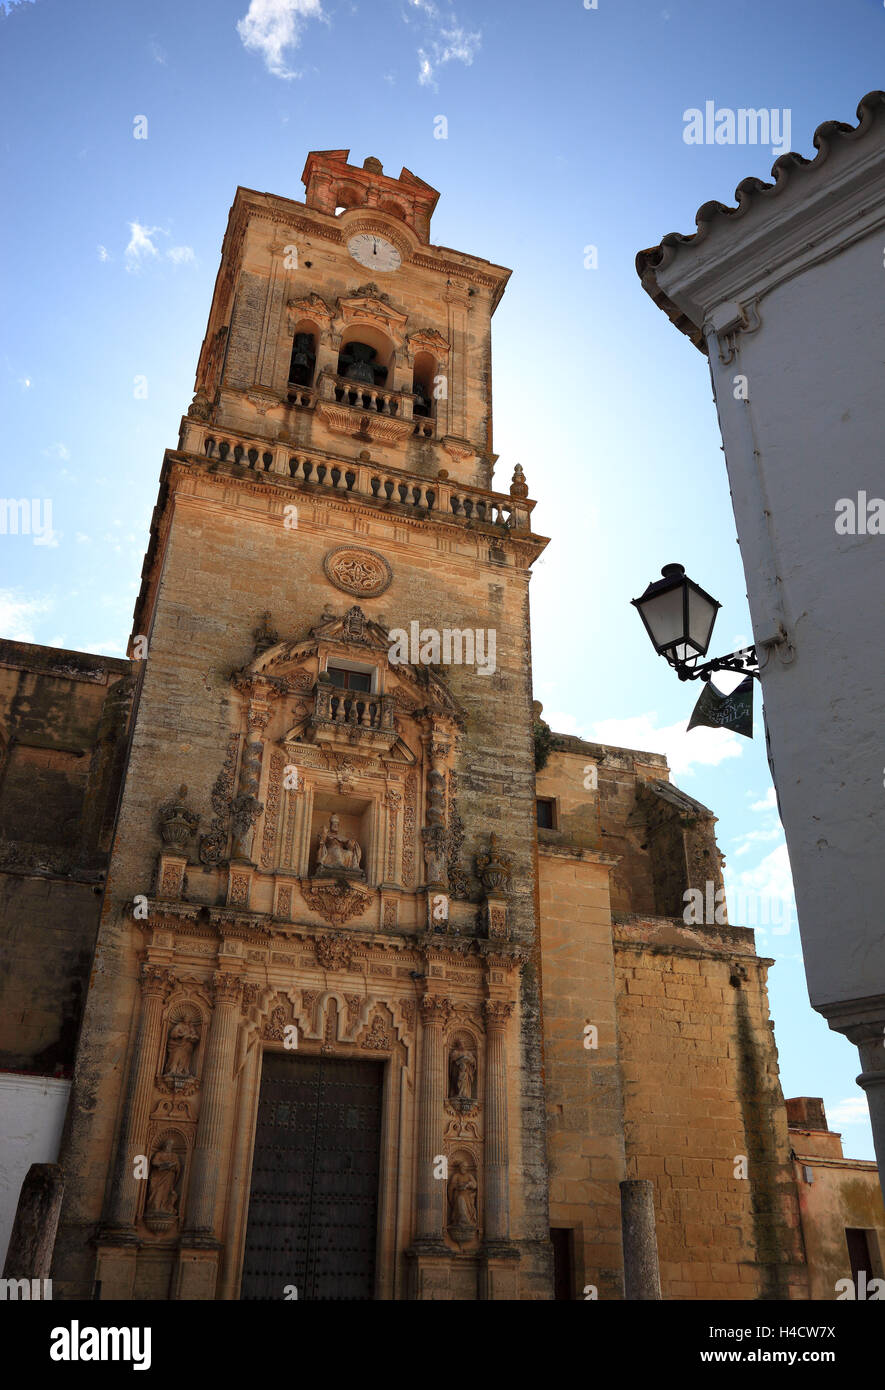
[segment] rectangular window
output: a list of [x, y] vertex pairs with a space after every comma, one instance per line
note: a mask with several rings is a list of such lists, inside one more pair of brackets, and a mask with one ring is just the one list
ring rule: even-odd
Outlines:
[[547, 829], [555, 829], [555, 801], [551, 798], [536, 798], [536, 811], [537, 827]]
[[329, 666], [327, 672], [334, 685], [339, 688], [362, 692], [371, 692], [371, 686], [372, 676], [371, 672], [359, 671]]

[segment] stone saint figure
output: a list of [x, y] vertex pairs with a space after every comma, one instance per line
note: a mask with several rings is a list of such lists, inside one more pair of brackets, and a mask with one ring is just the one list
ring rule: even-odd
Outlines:
[[360, 870], [362, 851], [356, 840], [343, 838], [339, 832], [339, 817], [333, 813], [328, 823], [320, 832], [317, 856], [317, 867], [330, 869]]
[[459, 1042], [451, 1055], [449, 1068], [450, 1086], [450, 1096], [472, 1099], [473, 1095], [477, 1066], [475, 1054], [464, 1049]]
[[155, 1152], [151, 1160], [151, 1172], [149, 1180], [147, 1199], [147, 1212], [174, 1215], [179, 1196], [175, 1190], [181, 1168], [180, 1160], [174, 1150], [172, 1138], [167, 1138], [161, 1148]]
[[167, 1041], [167, 1054], [164, 1075], [169, 1076], [190, 1077], [195, 1074], [192, 1064], [193, 1053], [200, 1037], [198, 1025], [186, 1020], [180, 1020], [170, 1030]]
[[449, 1225], [475, 1227], [477, 1223], [476, 1198], [477, 1183], [463, 1161], [457, 1161], [454, 1165], [448, 1184]]

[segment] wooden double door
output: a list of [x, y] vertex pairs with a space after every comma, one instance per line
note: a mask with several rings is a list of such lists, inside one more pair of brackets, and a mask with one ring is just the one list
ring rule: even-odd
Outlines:
[[369, 1300], [374, 1294], [384, 1064], [266, 1051], [263, 1060], [240, 1299]]

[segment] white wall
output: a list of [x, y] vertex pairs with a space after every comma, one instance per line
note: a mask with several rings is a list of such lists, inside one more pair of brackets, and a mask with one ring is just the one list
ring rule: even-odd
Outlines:
[[[739, 358], [726, 366], [714, 358], [713, 371], [751, 610], [760, 637], [768, 608], [763, 550], [769, 532], [782, 601], [796, 655], [789, 665], [772, 656], [762, 676], [773, 772], [789, 846], [811, 1003], [815, 1006], [885, 993], [885, 535], [838, 535], [835, 529], [836, 501], [863, 493], [885, 498], [885, 275], [882, 234], [877, 232], [775, 289], [761, 304], [762, 328], [741, 338]], [[759, 481], [745, 445], [754, 437], [770, 525], [760, 513]], [[749, 402], [734, 401], [734, 375], [747, 375]]]
[[0, 1073], [0, 1253], [0, 1267], [5, 1259], [22, 1183], [32, 1163], [56, 1162], [71, 1084], [70, 1080]]
[[[833, 1006], [866, 999], [878, 1018], [885, 996], [885, 535], [837, 535], [836, 502], [860, 492], [885, 499], [885, 118], [875, 102], [858, 131], [823, 139], [816, 165], [790, 169], [776, 192], [746, 194], [740, 216], [715, 215], [696, 238], [666, 246], [656, 272], [657, 284], [706, 336], [756, 644], [784, 625], [793, 649], [785, 663], [774, 649], [761, 674], [771, 759], [794, 878], [810, 1001], [832, 1018]], [[737, 332], [729, 333], [730, 306], [740, 307]], [[740, 399], [739, 376], [746, 379], [746, 400]]]

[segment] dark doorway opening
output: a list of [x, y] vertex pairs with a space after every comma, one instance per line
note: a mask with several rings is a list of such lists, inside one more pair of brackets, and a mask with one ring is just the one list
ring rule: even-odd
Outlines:
[[558, 1301], [571, 1300], [575, 1297], [574, 1288], [575, 1283], [574, 1270], [574, 1231], [569, 1228], [552, 1228], [550, 1232], [554, 1259], [554, 1299]]

